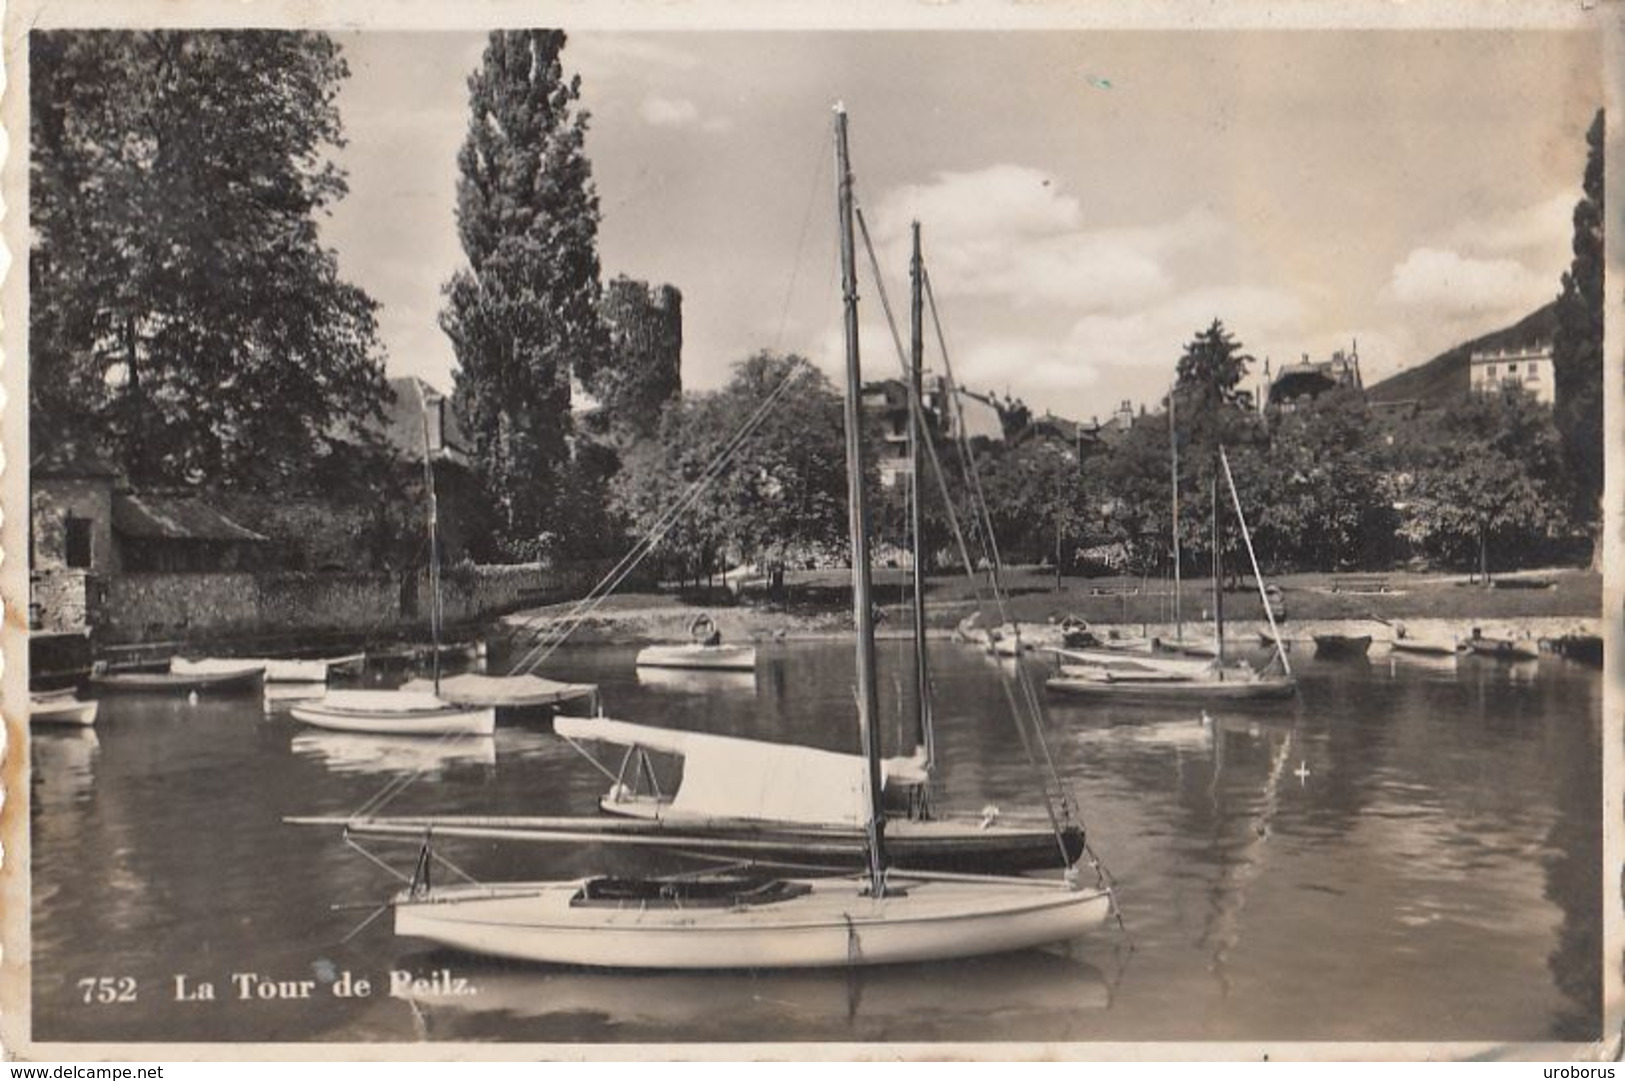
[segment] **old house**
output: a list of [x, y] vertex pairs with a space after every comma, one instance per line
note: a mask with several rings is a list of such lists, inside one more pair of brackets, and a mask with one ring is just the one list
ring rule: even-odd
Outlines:
[[1551, 404], [1555, 399], [1555, 385], [1552, 344], [1548, 342], [1498, 348], [1473, 350], [1470, 355], [1469, 389], [1476, 394], [1494, 393], [1510, 389], [1531, 396], [1537, 401]]
[[1349, 351], [1337, 350], [1327, 360], [1311, 361], [1306, 353], [1299, 363], [1283, 365], [1272, 377], [1267, 358], [1263, 378], [1267, 388], [1264, 395], [1264, 406], [1271, 409], [1291, 410], [1302, 400], [1314, 398], [1335, 388], [1364, 389], [1356, 343]]

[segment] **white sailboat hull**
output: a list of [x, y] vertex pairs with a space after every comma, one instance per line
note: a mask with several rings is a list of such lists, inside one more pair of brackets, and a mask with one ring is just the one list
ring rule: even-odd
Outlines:
[[310, 659], [278, 658], [205, 658], [197, 660], [175, 657], [171, 663], [171, 671], [178, 674], [194, 675], [234, 671], [246, 665], [263, 666], [267, 683], [322, 683], [328, 680], [331, 668], [352, 664], [364, 658], [362, 654], [343, 657]]
[[293, 706], [290, 711], [294, 718], [309, 725], [330, 730], [376, 734], [437, 736], [448, 735], [491, 735], [495, 730], [496, 714], [495, 708], [467, 708], [450, 705], [429, 694], [386, 690], [331, 691], [321, 699]]
[[891, 894], [879, 900], [866, 896], [867, 878], [796, 880], [800, 894], [768, 903], [684, 908], [636, 902], [575, 904], [587, 880], [492, 887], [455, 887], [420, 899], [398, 898], [395, 907], [396, 934], [422, 938], [453, 949], [529, 962], [620, 969], [686, 970], [828, 968], [933, 961], [1000, 953], [1071, 940], [1100, 927], [1112, 910], [1107, 891], [1072, 889], [1060, 883], [1006, 879], [920, 879], [896, 875], [890, 881]]
[[29, 718], [32, 724], [56, 724], [88, 726], [94, 724], [98, 710], [98, 701], [83, 701], [73, 697], [57, 697], [53, 698], [36, 698], [31, 701]]
[[756, 651], [753, 646], [733, 645], [710, 646], [696, 643], [677, 645], [658, 645], [646, 647], [637, 654], [636, 665], [640, 667], [742, 671], [754, 670], [756, 662]]

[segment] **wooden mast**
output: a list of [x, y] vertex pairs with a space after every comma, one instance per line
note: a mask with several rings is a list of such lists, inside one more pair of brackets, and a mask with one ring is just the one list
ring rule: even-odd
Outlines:
[[850, 545], [853, 577], [853, 610], [856, 633], [856, 691], [860, 736], [867, 765], [869, 808], [866, 845], [872, 896], [884, 894], [884, 820], [877, 721], [879, 716], [869, 543], [864, 492], [864, 460], [861, 431], [861, 376], [853, 214], [852, 178], [848, 161], [847, 116], [843, 104], [837, 104], [834, 111], [836, 166], [847, 380], [845, 391], [845, 425]]
[[911, 399], [909, 412], [910, 488], [911, 533], [913, 541], [912, 564], [913, 609], [916, 668], [916, 707], [915, 714], [917, 747], [923, 749], [927, 770], [934, 765], [934, 739], [925, 620], [923, 539], [921, 485], [921, 456], [930, 433], [923, 429], [923, 267], [920, 225], [916, 220], [912, 225], [911, 293]]
[[1217, 660], [1222, 666], [1224, 659], [1224, 628], [1222, 575], [1223, 571], [1222, 553], [1220, 545], [1218, 472], [1215, 468], [1212, 480], [1211, 494], [1212, 498], [1212, 535], [1213, 553], [1212, 562], [1215, 628], [1215, 647]]
[[1182, 641], [1181, 584], [1181, 565], [1179, 527], [1179, 480], [1177, 434], [1175, 419], [1175, 405], [1177, 386], [1170, 388], [1169, 401], [1169, 414], [1171, 465], [1172, 521], [1171, 541], [1172, 545], [1174, 582], [1173, 614], [1176, 627], [1176, 642]]
[[424, 465], [427, 502], [427, 523], [430, 551], [430, 563], [432, 662], [432, 671], [435, 693], [439, 695], [441, 682], [440, 627], [442, 610], [441, 605], [440, 562], [438, 539], [438, 516], [437, 499], [433, 469], [432, 450], [428, 410], [429, 404], [426, 395], [423, 402], [422, 421], [424, 452]]

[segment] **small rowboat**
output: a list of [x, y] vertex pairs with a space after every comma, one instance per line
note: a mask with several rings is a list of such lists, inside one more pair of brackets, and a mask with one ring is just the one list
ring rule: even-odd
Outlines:
[[1316, 656], [1334, 658], [1345, 658], [1364, 657], [1368, 652], [1373, 639], [1371, 635], [1315, 634]]
[[1413, 637], [1406, 635], [1393, 639], [1391, 646], [1392, 650], [1397, 653], [1419, 656], [1444, 657], [1454, 657], [1463, 649], [1454, 638], [1441, 638]]
[[536, 963], [636, 969], [722, 970], [848, 967], [930, 961], [1025, 949], [1074, 938], [1100, 927], [1109, 916], [1112, 902], [1108, 891], [1037, 879], [892, 873], [884, 897], [871, 896], [869, 877], [783, 879], [737, 876], [659, 880], [602, 877], [567, 881], [444, 887], [400, 893], [394, 900], [396, 934], [426, 939], [457, 950]]
[[99, 704], [95, 701], [82, 701], [72, 696], [71, 690], [62, 693], [31, 696], [30, 709], [30, 723], [37, 724], [93, 725], [95, 721]]
[[430, 693], [395, 690], [347, 690], [329, 692], [320, 699], [295, 705], [289, 710], [294, 718], [309, 725], [330, 730], [377, 734], [437, 736], [444, 735], [492, 735], [496, 721], [496, 708], [472, 708], [453, 705]]
[[699, 643], [687, 643], [674, 645], [656, 645], [643, 648], [636, 657], [636, 666], [649, 667], [735, 671], [755, 670], [756, 650], [754, 646], [738, 645], [711, 645]]
[[178, 674], [206, 674], [239, 669], [246, 665], [258, 665], [264, 668], [266, 683], [321, 683], [327, 680], [332, 669], [358, 664], [365, 659], [365, 654], [358, 653], [341, 657], [304, 659], [294, 658], [207, 658], [195, 660], [177, 657], [171, 661], [171, 671]]
[[114, 692], [179, 693], [214, 691], [219, 692], [258, 690], [264, 682], [264, 663], [250, 662], [207, 672], [141, 671], [91, 673], [89, 682], [93, 689], [103, 693]]
[[1485, 636], [1475, 632], [1465, 645], [1475, 654], [1503, 660], [1516, 661], [1539, 660], [1539, 645], [1533, 638], [1510, 638]]

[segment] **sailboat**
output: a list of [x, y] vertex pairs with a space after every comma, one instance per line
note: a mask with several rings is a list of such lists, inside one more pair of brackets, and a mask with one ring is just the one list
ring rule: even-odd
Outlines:
[[384, 735], [451, 736], [488, 736], [494, 733], [496, 718], [495, 705], [454, 703], [441, 696], [441, 596], [438, 509], [434, 478], [428, 419], [426, 412], [423, 418], [424, 459], [432, 598], [430, 620], [433, 644], [431, 685], [388, 690], [331, 690], [316, 700], [302, 700], [290, 709], [292, 716], [305, 724], [329, 730]]
[[863, 754], [857, 794], [863, 799], [865, 873], [830, 878], [775, 878], [746, 874], [657, 878], [592, 877], [562, 881], [435, 887], [429, 882], [431, 856], [426, 839], [412, 885], [393, 900], [396, 932], [471, 952], [534, 962], [662, 970], [843, 967], [950, 959], [1023, 949], [1072, 939], [1103, 924], [1113, 909], [1109, 886], [1083, 887], [1072, 872], [1060, 880], [895, 871], [890, 862], [879, 747], [876, 655], [861, 432], [861, 394], [851, 172], [848, 166], [845, 110], [836, 106], [835, 127], [846, 345], [846, 449], [857, 663], [857, 711]]
[[[1264, 606], [1282, 674], [1276, 675], [1258, 671], [1246, 663], [1226, 665], [1224, 652], [1222, 558], [1219, 540], [1219, 482], [1217, 469], [1212, 481], [1213, 522], [1214, 658], [1210, 663], [1147, 659], [1132, 667], [1116, 657], [1101, 659], [1097, 654], [1057, 650], [1062, 662], [1061, 672], [1045, 683], [1051, 692], [1072, 696], [1136, 703], [1202, 700], [1285, 700], [1296, 694], [1296, 687], [1254, 553], [1227, 458], [1221, 445], [1219, 456]], [[1069, 657], [1076, 663], [1066, 664]]]
[[1184, 623], [1181, 610], [1182, 590], [1182, 567], [1181, 563], [1179, 461], [1176, 416], [1177, 386], [1169, 390], [1169, 413], [1171, 501], [1171, 539], [1174, 585], [1173, 608], [1175, 627], [1175, 640], [1152, 639], [1151, 646], [1153, 652], [1199, 658], [1217, 658], [1221, 647], [1215, 640], [1196, 637], [1187, 639], [1184, 634]]
[[[662, 846], [705, 858], [747, 859], [776, 866], [846, 870], [863, 865], [867, 805], [856, 797], [866, 765], [862, 756], [791, 744], [668, 729], [593, 716], [554, 718], [553, 728], [612, 781], [598, 808], [613, 819], [554, 816], [472, 816], [392, 817], [331, 821], [360, 836], [410, 836], [431, 828], [437, 836], [528, 843], [584, 839], [607, 844]], [[888, 824], [888, 852], [899, 869], [1015, 874], [1074, 862], [1084, 854], [1084, 833], [1076, 821], [1024, 821], [985, 807], [975, 815], [944, 817], [931, 805], [930, 790], [936, 755], [925, 616], [919, 469], [926, 446], [920, 411], [910, 410], [909, 437], [914, 468], [909, 512], [914, 548], [914, 749], [882, 761], [881, 782], [884, 804], [908, 811]], [[923, 384], [923, 269], [916, 225], [911, 277], [913, 283], [911, 380], [915, 403]], [[683, 760], [682, 780], [670, 790], [662, 789], [651, 755], [672, 756]], [[600, 762], [582, 743], [623, 748], [619, 764]]]

